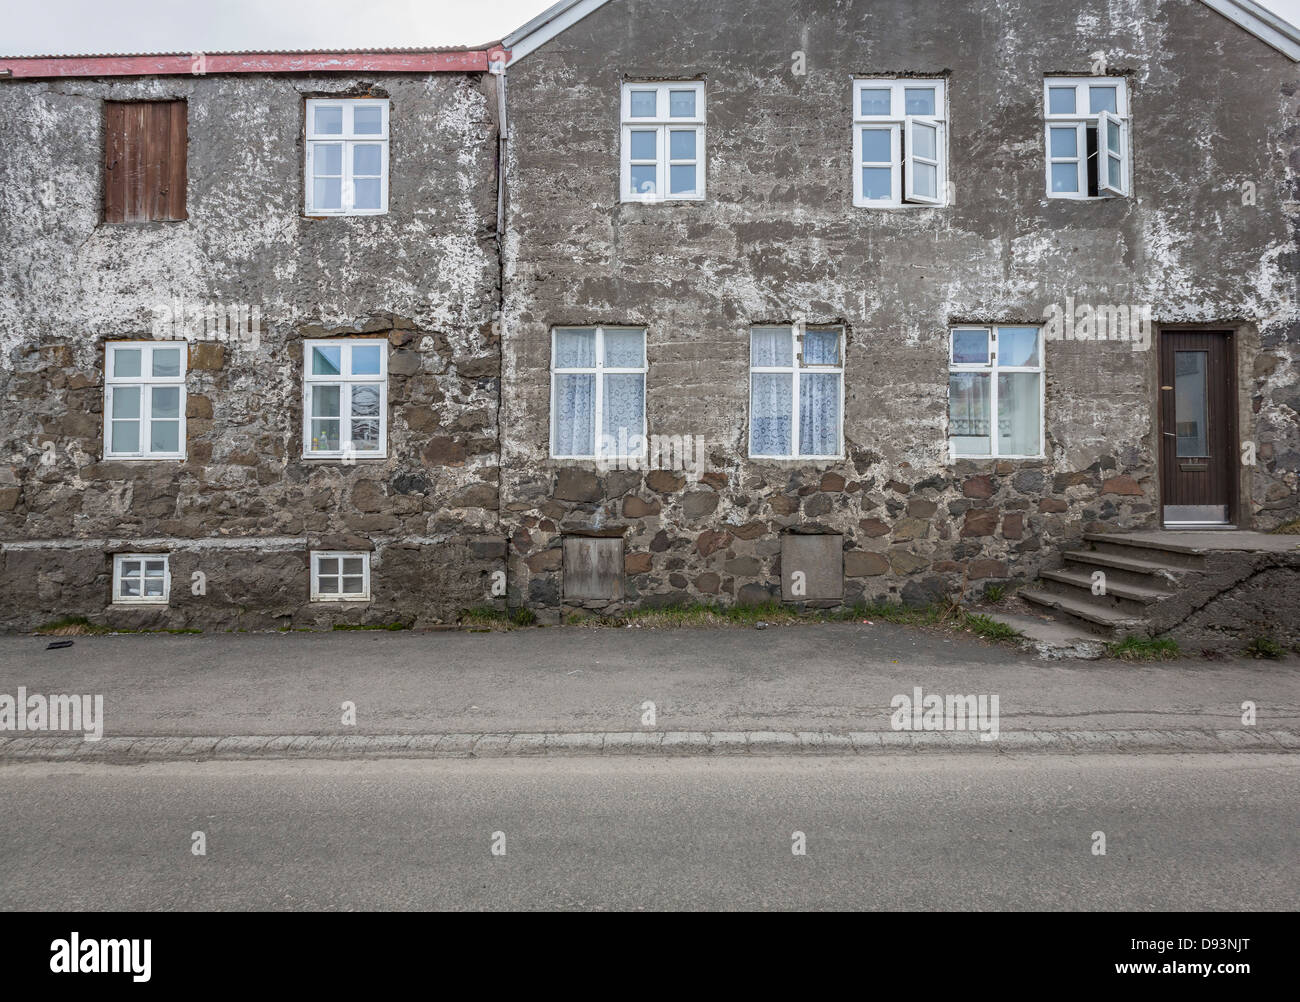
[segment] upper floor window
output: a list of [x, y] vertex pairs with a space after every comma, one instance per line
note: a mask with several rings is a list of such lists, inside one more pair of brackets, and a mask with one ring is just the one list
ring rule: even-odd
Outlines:
[[625, 84], [622, 93], [621, 201], [702, 200], [705, 194], [705, 137], [706, 127], [705, 86], [702, 82]]
[[311, 99], [306, 102], [306, 155], [305, 182], [307, 215], [351, 215], [384, 214], [388, 209], [389, 128], [389, 100], [368, 99]]
[[105, 459], [185, 459], [185, 431], [187, 346], [185, 342], [133, 342], [110, 342], [106, 346], [105, 413]]
[[645, 456], [646, 450], [646, 333], [644, 329], [604, 328], [557, 328], [553, 333], [552, 398], [552, 457], [560, 458], [608, 459]]
[[1089, 198], [1123, 196], [1129, 194], [1129, 105], [1126, 83], [1122, 78], [1046, 78], [1044, 85], [1047, 155], [1047, 191], [1050, 198]]
[[1008, 458], [1038, 458], [1043, 456], [1043, 363], [1041, 327], [1004, 326], [1000, 327], [959, 327], [950, 331], [949, 439], [951, 457]]
[[945, 81], [934, 79], [861, 79], [854, 81], [854, 205], [861, 207], [896, 207], [906, 204], [943, 205], [948, 203], [948, 170]]
[[386, 455], [387, 384], [387, 341], [376, 339], [308, 340], [304, 345], [304, 458], [376, 459]]
[[840, 458], [843, 453], [843, 329], [795, 327], [756, 327], [751, 330], [751, 420], [749, 453], [752, 458], [794, 458], [821, 459]]
[[105, 102], [104, 218], [106, 223], [122, 223], [187, 220], [186, 200], [187, 178], [187, 103], [183, 100], [168, 101]]

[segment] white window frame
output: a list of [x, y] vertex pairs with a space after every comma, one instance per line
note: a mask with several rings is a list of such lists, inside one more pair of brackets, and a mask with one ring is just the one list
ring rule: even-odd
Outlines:
[[[387, 214], [389, 204], [389, 138], [390, 104], [388, 99], [360, 98], [341, 98], [337, 99], [306, 99], [304, 189], [304, 214], [308, 216], [362, 216]], [[314, 205], [314, 170], [317, 146], [326, 144], [342, 145], [341, 188], [340, 208], [319, 208]], [[380, 183], [380, 207], [376, 209], [355, 208], [354, 163], [354, 148], [362, 145], [379, 145], [381, 150]], [[354, 114], [357, 107], [380, 107], [382, 128], [380, 134], [357, 134], [354, 130]], [[324, 106], [340, 106], [342, 113], [342, 130], [339, 134], [318, 133], [315, 129], [315, 109]]]
[[[642, 327], [605, 325], [594, 327], [570, 326], [553, 327], [552, 333], [551, 374], [550, 457], [556, 459], [589, 460], [595, 461], [606, 460], [645, 459], [648, 455], [648, 330]], [[635, 375], [643, 376], [642, 449], [638, 452], [600, 454], [604, 423], [604, 375]], [[593, 375], [595, 384], [595, 411], [593, 421], [593, 455], [561, 455], [556, 452], [555, 427], [558, 377], [564, 375]], [[583, 332], [595, 331], [595, 367], [560, 367], [556, 364], [559, 334], [566, 332]], [[605, 363], [605, 335], [607, 331], [619, 333], [640, 333], [642, 337], [642, 366], [633, 368], [607, 367]]]
[[[845, 389], [845, 360], [846, 338], [845, 327], [838, 325], [814, 325], [794, 324], [788, 328], [792, 341], [792, 366], [754, 366], [753, 361], [753, 330], [758, 329], [785, 329], [782, 324], [754, 324], [747, 331], [751, 356], [749, 371], [748, 418], [746, 433], [748, 440], [749, 458], [767, 460], [833, 461], [844, 459]], [[837, 374], [839, 378], [839, 405], [838, 452], [833, 455], [804, 454], [800, 452], [800, 403], [801, 385], [800, 374], [805, 372]], [[791, 417], [791, 453], [786, 455], [758, 454], [753, 451], [753, 376], [761, 373], [791, 374]], [[808, 365], [803, 362], [803, 334], [807, 331], [834, 331], [839, 335], [838, 365]]]
[[[1048, 198], [1086, 200], [1129, 196], [1131, 192], [1131, 149], [1130, 106], [1127, 83], [1124, 78], [1098, 77], [1067, 78], [1046, 77], [1043, 88], [1043, 102], [1045, 125], [1046, 192]], [[1122, 174], [1122, 185], [1118, 190], [1110, 186], [1107, 168], [1107, 122], [1115, 122], [1120, 130], [1121, 149], [1118, 153]], [[1051, 145], [1052, 130], [1066, 128], [1075, 126], [1078, 157], [1072, 158], [1053, 158]], [[1053, 192], [1052, 170], [1053, 164], [1077, 162], [1078, 192]], [[1098, 196], [1088, 194], [1088, 161], [1087, 132], [1089, 126], [1096, 128], [1098, 137]], [[1116, 113], [1091, 112], [1090, 91], [1091, 87], [1116, 88]], [[1074, 90], [1075, 108], [1073, 113], [1052, 113], [1051, 108], [1051, 92], [1057, 89]]]
[[[105, 370], [103, 452], [105, 460], [129, 459], [150, 460], [185, 460], [187, 455], [186, 411], [187, 407], [186, 383], [188, 356], [188, 341], [112, 341], [105, 344]], [[149, 450], [152, 413], [152, 390], [156, 387], [179, 387], [178, 450], [169, 452]], [[112, 447], [113, 399], [116, 388], [138, 387], [140, 398], [140, 416], [137, 420], [140, 427], [138, 450], [115, 452]], [[179, 349], [179, 375], [163, 377], [152, 376], [154, 348]], [[140, 377], [114, 376], [116, 352], [123, 349], [141, 351]]]
[[[656, 203], [674, 201], [703, 201], [706, 197], [707, 169], [706, 143], [707, 133], [706, 87], [703, 81], [679, 81], [675, 82], [624, 82], [621, 95], [620, 201]], [[656, 174], [660, 190], [653, 193], [632, 192], [631, 187], [631, 136], [634, 131], [654, 131], [656, 135]], [[671, 165], [692, 164], [696, 166], [696, 191], [691, 193], [671, 194]], [[674, 131], [694, 131], [696, 138], [696, 156], [694, 160], [672, 160], [670, 134]], [[695, 94], [695, 116], [673, 118], [670, 114], [670, 92], [690, 90]], [[631, 116], [631, 97], [634, 92], [656, 92], [656, 115], [652, 118]], [[650, 162], [638, 159], [637, 164]]]
[[[323, 603], [367, 603], [371, 601], [371, 553], [364, 551], [312, 551], [310, 566], [310, 597], [312, 602]], [[339, 574], [330, 576], [339, 577], [339, 587], [342, 589], [343, 559], [361, 559], [363, 568], [363, 593], [345, 594], [341, 591], [336, 593], [323, 593], [320, 589], [320, 560], [334, 558], [340, 561], [338, 566]]]
[[[134, 553], [130, 554], [115, 554], [113, 558], [112, 604], [121, 605], [156, 605], [165, 606], [169, 604], [171, 581], [169, 555], [159, 553], [143, 554]], [[129, 562], [140, 562], [140, 596], [127, 596], [122, 594], [123, 564]], [[163, 562], [162, 583], [162, 594], [158, 596], [146, 596], [144, 586], [145, 577], [157, 575], [147, 575], [145, 561], [159, 561]]]
[[[304, 340], [303, 345], [303, 459], [362, 461], [387, 459], [388, 383], [388, 364], [389, 342], [384, 338], [334, 338]], [[315, 450], [311, 449], [312, 395], [318, 386], [340, 386], [340, 450]], [[379, 423], [379, 449], [374, 451], [355, 450], [352, 437], [351, 386], [377, 384], [380, 388]], [[315, 375], [311, 372], [312, 354], [315, 347], [336, 347], [340, 349], [340, 375]], [[377, 346], [380, 350], [380, 374], [352, 374], [352, 348], [356, 346]]]
[[[862, 208], [942, 207], [951, 204], [952, 194], [949, 171], [947, 86], [945, 78], [861, 78], [853, 80], [853, 205]], [[891, 161], [888, 165], [877, 161], [863, 163], [862, 131], [871, 128], [891, 130]], [[891, 196], [887, 199], [868, 199], [864, 196], [862, 169], [872, 167], [891, 167]], [[935, 92], [935, 116], [910, 116], [906, 114], [906, 92], [908, 88], [933, 88]], [[912, 151], [912, 131], [914, 123], [936, 129], [936, 156], [934, 160], [915, 157]], [[862, 110], [862, 90], [886, 90], [891, 92], [890, 114], [885, 115], [863, 115]], [[936, 166], [936, 199], [916, 193], [913, 182], [917, 160]]]
[[[955, 440], [951, 428], [951, 379], [947, 395], [948, 448], [949, 460], [969, 459], [973, 460], [1016, 459], [1031, 460], [1044, 458], [1046, 414], [1045, 403], [1045, 345], [1044, 330], [1041, 325], [1008, 323], [999, 325], [957, 325], [949, 329], [949, 374], [966, 372], [989, 373], [990, 415], [990, 452], [978, 455], [957, 453]], [[999, 453], [998, 374], [1015, 372], [1038, 373], [1040, 391], [1038, 452], [1033, 455]], [[1003, 366], [999, 364], [997, 334], [1003, 328], [1033, 328], [1037, 330], [1037, 350], [1038, 366]], [[988, 335], [988, 361], [984, 363], [958, 363], [954, 361], [956, 334], [962, 331], [982, 331]]]

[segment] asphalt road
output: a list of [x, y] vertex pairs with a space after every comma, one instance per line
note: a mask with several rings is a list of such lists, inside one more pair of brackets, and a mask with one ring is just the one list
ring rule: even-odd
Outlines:
[[[1296, 909], [1300, 895], [1300, 758], [1278, 755], [1044, 757], [959, 756], [865, 759], [608, 759], [403, 762], [247, 762], [116, 767], [39, 764], [0, 766], [0, 907], [7, 909], [818, 909]], [[191, 854], [193, 832], [205, 832], [207, 856]], [[791, 853], [795, 831], [806, 833], [807, 855]], [[1095, 832], [1105, 832], [1107, 855], [1093, 855]], [[505, 856], [491, 854], [495, 832], [505, 833]]]
[[[436, 633], [432, 634], [344, 633], [320, 634], [80, 637], [70, 649], [46, 651], [47, 637], [0, 637], [0, 692], [104, 694], [105, 734], [134, 736], [619, 731], [640, 729], [644, 701], [654, 701], [661, 730], [889, 730], [892, 698], [921, 686], [927, 694], [999, 694], [1002, 731], [1036, 729], [1240, 728], [1243, 701], [1256, 703], [1259, 727], [1300, 730], [1300, 661], [1192, 660], [1146, 664], [1112, 661], [1047, 663], [969, 635], [884, 624], [825, 624], [765, 629], [545, 629], [503, 634]], [[356, 727], [342, 726], [343, 702], [356, 704]]]

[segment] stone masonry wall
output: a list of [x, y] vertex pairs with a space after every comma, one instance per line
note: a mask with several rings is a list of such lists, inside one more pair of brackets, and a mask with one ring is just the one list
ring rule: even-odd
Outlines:
[[[490, 78], [479, 74], [379, 77], [195, 77], [2, 83], [0, 121], [7, 148], [0, 160], [0, 225], [7, 243], [0, 276], [0, 627], [29, 628], [57, 616], [84, 615], [98, 621], [177, 627], [264, 628], [351, 622], [436, 624], [486, 600], [491, 572], [505, 569], [498, 513], [497, 413], [501, 352], [493, 323], [501, 296], [496, 242], [496, 101]], [[103, 461], [104, 342], [152, 337], [155, 305], [175, 303], [245, 305], [262, 312], [258, 339], [192, 342], [187, 382], [188, 458], [184, 461]], [[302, 214], [304, 98], [331, 94], [386, 96], [391, 100], [390, 211], [384, 216], [310, 219]], [[188, 214], [184, 223], [102, 224], [103, 100], [186, 98], [188, 102]], [[349, 464], [302, 459], [303, 339], [339, 336], [377, 338], [388, 344], [388, 459]], [[311, 604], [307, 568], [309, 549], [373, 550], [373, 602], [364, 607]], [[113, 552], [172, 552], [172, 607], [162, 612], [108, 607]], [[195, 569], [207, 575], [207, 595], [190, 594]]]
[[[683, 9], [667, 0], [614, 0], [511, 68], [502, 415], [503, 511], [511, 529], [512, 602], [562, 603], [563, 536], [623, 536], [629, 602], [746, 601], [781, 595], [781, 534], [819, 531], [843, 536], [847, 600], [888, 596], [918, 601], [1032, 575], [1082, 532], [1157, 525], [1157, 354], [1122, 342], [1049, 341], [1046, 346], [1046, 451], [1043, 460], [951, 461], [947, 455], [948, 329], [958, 323], [1041, 323], [1050, 304], [1150, 304], [1155, 328], [1189, 323], [1236, 330], [1240, 439], [1257, 443], [1259, 463], [1241, 477], [1242, 525], [1266, 530], [1300, 516], [1300, 316], [1296, 305], [1300, 84], [1297, 66], [1200, 3], [1169, 0], [943, 4], [941, 8], [897, 0], [852, 3], [720, 0]], [[646, 327], [648, 434], [704, 438], [708, 474], [698, 485], [673, 472], [612, 471], [548, 457], [551, 329], [602, 324]], [[846, 327], [844, 461], [815, 463], [748, 460], [749, 328], [797, 320]], [[940, 75], [949, 81], [951, 206], [877, 211], [852, 207], [850, 136], [853, 76]], [[1046, 74], [1091, 75], [1097, 50], [1131, 89], [1133, 196], [1099, 201], [1050, 201], [1044, 194], [1043, 80]], [[703, 202], [619, 202], [620, 88], [625, 80], [697, 80], [708, 88], [707, 197]], [[806, 56], [807, 75], [791, 73], [795, 51]], [[1243, 204], [1245, 181], [1255, 185], [1255, 204]]]

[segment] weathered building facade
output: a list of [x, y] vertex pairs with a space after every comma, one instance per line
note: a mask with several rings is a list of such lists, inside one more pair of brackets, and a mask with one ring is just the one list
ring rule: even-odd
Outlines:
[[[493, 574], [504, 570], [504, 544], [497, 519], [499, 350], [493, 324], [501, 300], [496, 246], [498, 102], [486, 52], [337, 56], [207, 56], [203, 66], [171, 70], [103, 61], [71, 66], [72, 77], [0, 80], [0, 113], [5, 139], [0, 178], [7, 191], [0, 218], [8, 249], [0, 266], [0, 584], [4, 626], [25, 629], [67, 615], [132, 628], [302, 629], [344, 623], [453, 623], [461, 607], [483, 603]], [[335, 216], [311, 206], [304, 169], [308, 108], [324, 101], [322, 124], [340, 99], [387, 109], [368, 154], [384, 154], [386, 213]], [[362, 409], [385, 412], [382, 458], [309, 455], [316, 427], [304, 422], [307, 344], [324, 342], [328, 369], [331, 343], [380, 346]], [[183, 219], [110, 223], [104, 216], [121, 200], [110, 174], [129, 171], [127, 184], [152, 185], [155, 149], [147, 146], [138, 169], [113, 144], [111, 107], [118, 102], [138, 111], [145, 102], [184, 102], [188, 180]], [[321, 600], [311, 554], [346, 553], [369, 564], [359, 578], [335, 564], [334, 600]], [[112, 389], [114, 409], [106, 415], [110, 347], [129, 375]], [[181, 346], [182, 353], [148, 354], [141, 374], [138, 342]], [[315, 174], [340, 168], [332, 149], [318, 154]], [[176, 458], [113, 457], [154, 446]], [[181, 391], [148, 378], [178, 372]], [[180, 442], [164, 416], [182, 413]], [[342, 201], [326, 178], [322, 200]], [[144, 379], [146, 413], [132, 379]], [[151, 214], [137, 197], [127, 213]]]
[[[502, 448], [503, 511], [524, 523], [512, 534], [511, 581], [518, 601], [552, 604], [566, 594], [562, 536], [619, 538], [627, 579], [565, 603], [891, 598], [917, 601], [982, 590], [986, 581], [1029, 577], [1081, 533], [1204, 520], [1268, 530], [1300, 515], [1300, 317], [1296, 303], [1300, 96], [1297, 63], [1200, 2], [969, 3], [716, 1], [682, 7], [667, 0], [571, 4], [510, 37]], [[704, 444], [701, 466], [642, 473], [565, 457], [573, 425], [609, 427], [610, 407], [586, 405], [581, 339], [608, 341], [603, 329], [645, 331], [644, 434]], [[1202, 463], [1188, 415], [1163, 416], [1161, 350], [1185, 330], [1201, 331], [1226, 352], [1207, 382], [1224, 392], [1216, 425], [1235, 429], [1214, 451], [1224, 464], [1215, 498], [1175, 499], [1161, 483], [1162, 467]], [[1127, 308], [1133, 329], [1100, 341], [1082, 319]], [[1114, 161], [1113, 192], [1077, 172], [1084, 163]], [[618, 545], [598, 542], [587, 559], [617, 559]], [[974, 398], [998, 383], [1006, 408]], [[1098, 150], [1094, 124], [1120, 141]]]
[[976, 595], [988, 582], [1027, 581], [1082, 533], [1205, 523], [1268, 530], [1300, 517], [1300, 251], [1300, 43], [1192, 0], [955, 3], [570, 0], [504, 40], [502, 51], [279, 57], [208, 56], [200, 66], [25, 64], [0, 85], [0, 224], [8, 249], [0, 269], [0, 627], [26, 629], [66, 615], [134, 628], [293, 629], [365, 624], [445, 625], [475, 606], [529, 607], [550, 622], [567, 609], [776, 599], [815, 605]]

